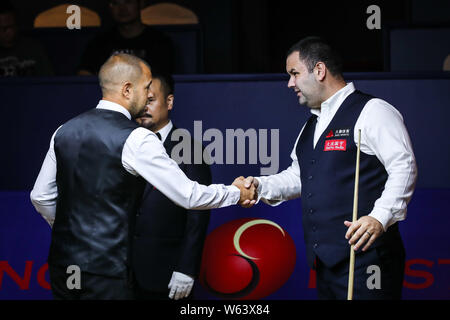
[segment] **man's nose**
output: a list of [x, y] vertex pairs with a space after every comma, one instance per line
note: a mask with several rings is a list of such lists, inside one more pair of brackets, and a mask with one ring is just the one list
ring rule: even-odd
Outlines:
[[292, 76], [290, 76], [287, 86], [289, 87], [287, 88], [291, 88], [295, 87], [294, 77]]

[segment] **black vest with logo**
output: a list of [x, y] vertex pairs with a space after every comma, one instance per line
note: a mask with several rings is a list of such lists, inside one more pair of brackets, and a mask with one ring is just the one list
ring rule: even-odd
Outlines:
[[[357, 147], [354, 141], [354, 128], [358, 118], [367, 102], [374, 97], [355, 91], [347, 97], [318, 141], [315, 148], [313, 147], [314, 135], [317, 117], [313, 114], [309, 119], [298, 141], [296, 152], [300, 167], [302, 190], [302, 218], [308, 265], [313, 268], [316, 255], [326, 266], [331, 267], [349, 257], [350, 247], [345, 236], [348, 229], [344, 224], [345, 220], [352, 221], [353, 204]], [[382, 194], [388, 175], [382, 163], [374, 155], [370, 155], [360, 152], [360, 159], [358, 217], [370, 214], [374, 206], [375, 202]], [[391, 241], [399, 241], [398, 223], [395, 223], [373, 243], [372, 248]]]
[[53, 227], [48, 263], [62, 266], [77, 265], [84, 272], [103, 275], [122, 277], [126, 276], [130, 252], [130, 228], [145, 186], [144, 180], [127, 172], [122, 165], [122, 153], [125, 142], [137, 125], [119, 112], [101, 109], [93, 109], [70, 120], [59, 129], [54, 139], [54, 146], [57, 163], [56, 181], [58, 190], [56, 216]]

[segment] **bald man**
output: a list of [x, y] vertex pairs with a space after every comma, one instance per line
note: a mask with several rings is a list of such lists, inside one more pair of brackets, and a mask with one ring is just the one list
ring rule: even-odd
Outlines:
[[52, 227], [52, 236], [48, 261], [52, 292], [55, 299], [133, 299], [130, 266], [130, 247], [133, 223], [145, 185], [145, 180], [178, 205], [187, 209], [210, 209], [232, 205], [254, 203], [255, 189], [247, 190], [241, 181], [235, 181], [232, 186], [218, 185], [204, 186], [188, 179], [178, 166], [166, 153], [163, 144], [153, 132], [138, 126], [132, 119], [143, 112], [149, 96], [149, 89], [152, 79], [150, 67], [141, 59], [125, 54], [118, 54], [109, 58], [98, 73], [103, 97], [96, 107], [70, 120], [56, 130], [51, 139], [50, 147], [31, 193], [31, 200], [36, 209]]

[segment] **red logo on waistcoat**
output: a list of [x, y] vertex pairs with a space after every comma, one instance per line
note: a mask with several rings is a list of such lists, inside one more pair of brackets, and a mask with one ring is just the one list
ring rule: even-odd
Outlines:
[[346, 140], [344, 139], [340, 139], [336, 140], [329, 140], [325, 141], [325, 144], [324, 151], [346, 151]]
[[330, 130], [330, 131], [326, 137], [327, 138], [333, 137], [334, 135], [332, 130]]

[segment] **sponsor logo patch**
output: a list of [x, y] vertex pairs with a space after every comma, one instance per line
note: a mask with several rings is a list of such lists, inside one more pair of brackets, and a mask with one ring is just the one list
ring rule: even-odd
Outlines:
[[350, 129], [336, 129], [334, 133], [334, 137], [340, 137], [349, 136], [350, 132]]
[[346, 144], [347, 140], [343, 139], [339, 139], [335, 140], [329, 140], [325, 141], [324, 151], [346, 151]]

